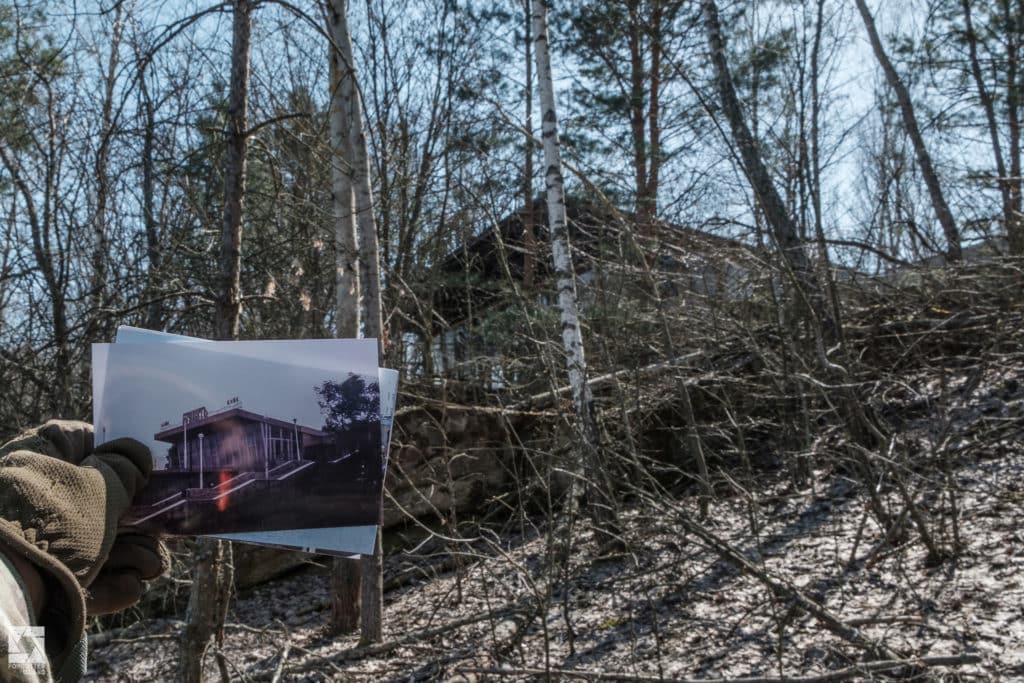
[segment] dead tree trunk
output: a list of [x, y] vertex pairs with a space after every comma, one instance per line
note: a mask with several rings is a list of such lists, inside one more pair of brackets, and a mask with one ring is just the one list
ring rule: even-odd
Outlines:
[[756, 141], [745, 120], [727, 61], [725, 40], [722, 32], [716, 3], [712, 0], [702, 0], [702, 13], [716, 85], [723, 112], [728, 120], [731, 132], [745, 173], [787, 269], [792, 275], [800, 295], [805, 301], [812, 317], [821, 322], [827, 341], [835, 337], [834, 324], [824, 304], [823, 296], [795, 224], [792, 220], [761, 157]]
[[887, 82], [894, 92], [901, 110], [902, 120], [915, 152], [916, 159], [930, 197], [932, 206], [947, 241], [947, 246], [945, 254], [947, 261], [954, 262], [960, 261], [962, 256], [959, 232], [942, 190], [939, 180], [924, 142], [909, 93], [888, 57], [882, 44], [873, 20], [864, 0], [855, 0], [857, 7], [869, 36], [873, 51], [884, 73]]
[[249, 65], [252, 5], [251, 0], [234, 0], [233, 39], [225, 157], [225, 184], [220, 257], [220, 286], [216, 302], [217, 336], [221, 339], [233, 339], [238, 337], [241, 306], [241, 247], [243, 202], [245, 190]]
[[356, 220], [352, 182], [354, 152], [349, 110], [350, 104], [355, 96], [354, 79], [350, 77], [351, 63], [344, 59], [342, 45], [347, 34], [346, 0], [331, 0], [328, 4], [328, 29], [331, 42], [329, 46], [331, 169], [333, 214], [335, 229], [336, 259], [336, 332], [339, 337], [357, 337], [360, 327], [359, 312], [360, 285], [358, 275], [358, 251], [356, 239]]
[[542, 135], [545, 170], [545, 183], [553, 266], [556, 277], [562, 334], [562, 343], [579, 433], [583, 442], [582, 462], [574, 463], [570, 488], [570, 515], [575, 511], [580, 490], [577, 478], [585, 478], [590, 513], [598, 529], [609, 536], [613, 536], [616, 523], [613, 501], [591, 389], [587, 381], [587, 369], [578, 309], [578, 302], [566, 215], [563, 178], [555, 98], [548, 35], [547, 5], [545, 0], [532, 0], [534, 45], [542, 120]]
[[[233, 15], [233, 34], [227, 139], [227, 151], [225, 157], [225, 181], [220, 269], [220, 288], [217, 298], [215, 325], [219, 339], [238, 339], [241, 300], [240, 293], [242, 218], [245, 183], [250, 40], [253, 8], [250, 0], [235, 0]], [[197, 683], [202, 680], [203, 662], [212, 638], [216, 636], [218, 645], [222, 644], [228, 604], [233, 582], [233, 563], [231, 543], [202, 537], [197, 543], [192, 585], [186, 615], [186, 626], [182, 636], [179, 663], [179, 679], [188, 683]], [[218, 664], [226, 681], [229, 677], [223, 656], [218, 655]]]
[[528, 291], [533, 288], [535, 279], [537, 251], [533, 191], [533, 166], [534, 148], [533, 125], [533, 108], [532, 37], [530, 0], [523, 0], [525, 19], [524, 25], [525, 83], [524, 95], [525, 105], [524, 165], [523, 192], [524, 203], [522, 244], [524, 251], [522, 280], [523, 288]]

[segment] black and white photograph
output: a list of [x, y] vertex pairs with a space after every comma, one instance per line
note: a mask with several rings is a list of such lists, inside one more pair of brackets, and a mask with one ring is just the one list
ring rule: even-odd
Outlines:
[[231, 343], [115, 344], [106, 348], [107, 363], [96, 430], [100, 441], [129, 436], [147, 444], [156, 464], [148, 485], [136, 500], [125, 523], [167, 535], [233, 533], [253, 531], [371, 525], [379, 524], [382, 473], [380, 392], [374, 340], [305, 342], [300, 365], [233, 353]]

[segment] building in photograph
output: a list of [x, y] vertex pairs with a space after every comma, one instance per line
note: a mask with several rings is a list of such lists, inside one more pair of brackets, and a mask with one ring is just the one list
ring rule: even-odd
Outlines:
[[174, 426], [167, 425], [154, 435], [155, 439], [169, 444], [165, 470], [180, 472], [224, 471], [261, 473], [268, 477], [281, 470], [292, 468], [315, 459], [333, 443], [331, 435], [319, 429], [298, 424], [296, 420], [286, 420], [259, 414], [246, 410], [234, 399], [226, 409], [211, 413], [203, 406], [185, 413], [181, 424]]
[[224, 408], [211, 413], [204, 405], [184, 413], [179, 424], [164, 423], [153, 439], [168, 444], [165, 467], [154, 471], [148, 484], [138, 496], [124, 522], [159, 533], [207, 533], [211, 525], [219, 532], [372, 524], [379, 523], [383, 473], [379, 465], [381, 428], [378, 416], [368, 423], [350, 415], [335, 416], [345, 427], [330, 431], [299, 424], [297, 419], [281, 419], [244, 409], [236, 397]]

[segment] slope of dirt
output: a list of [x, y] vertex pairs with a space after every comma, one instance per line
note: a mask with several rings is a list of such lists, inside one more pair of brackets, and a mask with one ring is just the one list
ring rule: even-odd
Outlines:
[[[741, 458], [718, 460], [709, 516], [698, 520], [699, 500], [651, 491], [662, 483], [620, 481], [633, 497], [621, 512], [625, 552], [604, 556], [585, 522], [553, 532], [503, 499], [488, 501], [508, 519], [503, 529], [460, 525], [464, 538], [444, 527], [414, 549], [393, 553], [386, 562], [386, 641], [361, 649], [356, 637], [327, 634], [329, 580], [325, 565], [315, 565], [240, 594], [233, 602], [222, 648], [205, 662], [212, 681], [220, 677], [214, 655], [219, 653], [232, 680], [469, 681], [571, 679], [636, 681], [814, 677], [846, 670], [848, 681], [888, 677], [919, 680], [1024, 681], [1024, 312], [1020, 307], [1020, 274], [987, 268], [895, 299], [888, 289], [865, 302], [847, 326], [856, 371], [844, 387], [806, 377], [812, 410], [798, 426], [814, 434], [798, 452], [778, 453], [780, 432], [795, 428], [775, 415], [790, 402], [777, 389], [795, 385], [772, 371], [771, 345], [761, 348], [757, 363], [707, 373], [723, 397], [735, 396], [738, 413], [704, 416], [707, 439], [746, 423], [747, 438], [717, 440], [726, 449], [767, 451], [757, 471]], [[182, 616], [145, 620], [126, 628], [94, 635], [88, 681], [171, 680], [175, 676]], [[835, 408], [852, 396], [877, 417], [886, 431], [871, 448], [852, 445]], [[671, 402], [681, 379], [665, 374], [661, 390], [644, 395]], [[637, 472], [666, 470], [670, 462], [623, 458]], [[879, 674], [868, 671], [879, 658], [917, 661]], [[678, 432], [675, 413], [665, 409], [668, 433]], [[679, 468], [671, 473], [678, 483], [690, 476]], [[571, 537], [569, 553], [559, 542]]]
[[[579, 530], [564, 583], [546, 596], [545, 537], [504, 541], [479, 558], [467, 552], [463, 568], [407, 585], [386, 595], [387, 642], [380, 652], [358, 650], [355, 637], [326, 637], [324, 630], [328, 582], [325, 570], [315, 566], [242, 595], [233, 604], [223, 652], [235, 679], [269, 680], [280, 667], [282, 680], [530, 680], [529, 670], [557, 668], [666, 678], [806, 675], [851, 666], [864, 654], [824, 629], [802, 610], [772, 597], [756, 579], [740, 573], [673, 522], [673, 512], [636, 505], [624, 514], [632, 553], [611, 559], [597, 559], [591, 533]], [[715, 503], [707, 528], [739, 548], [758, 565], [802, 588], [837, 616], [906, 657], [977, 654], [982, 661], [954, 669], [971, 681], [1024, 679], [1024, 455], [1018, 441], [997, 459], [978, 459], [955, 472], [960, 489], [962, 554], [935, 567], [925, 566], [926, 552], [912, 533], [906, 544], [874, 551], [881, 536], [852, 485], [838, 475], [800, 492], [767, 491], [754, 506], [736, 499]], [[88, 680], [169, 680], [174, 677], [180, 621], [152, 619], [114, 633], [94, 636]], [[757, 534], [751, 533], [751, 515], [758, 519]], [[392, 575], [403, 557], [392, 557]], [[210, 656], [210, 676], [218, 676]]]

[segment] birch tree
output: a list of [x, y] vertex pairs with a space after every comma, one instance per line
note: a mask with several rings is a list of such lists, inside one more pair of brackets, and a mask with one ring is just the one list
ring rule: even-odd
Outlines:
[[579, 317], [578, 301], [566, 214], [563, 177], [555, 96], [548, 36], [548, 10], [545, 0], [532, 0], [534, 46], [541, 112], [546, 198], [553, 265], [558, 295], [563, 349], [579, 433], [583, 443], [583, 462], [574, 464], [570, 486], [570, 515], [574, 512], [581, 491], [575, 480], [582, 475], [586, 480], [591, 514], [599, 530], [609, 535], [614, 533], [615, 519], [592, 392], [588, 383], [584, 344]]
[[[366, 336], [377, 340], [379, 360], [383, 358], [383, 345], [385, 332], [383, 324], [378, 233], [375, 218], [366, 133], [354, 66], [350, 34], [346, 29], [343, 51], [347, 63], [351, 65], [349, 73], [353, 94], [349, 103], [350, 129], [354, 143], [353, 154], [353, 190], [357, 220], [359, 252], [360, 311], [363, 316], [363, 330]], [[373, 554], [362, 556], [360, 562], [361, 580], [360, 644], [382, 641], [383, 637], [383, 570], [381, 532], [378, 527]]]
[[[351, 73], [352, 61], [346, 58], [343, 46], [349, 41], [347, 21], [347, 2], [343, 0], [329, 0], [326, 4], [329, 41], [328, 56], [329, 63], [331, 159], [332, 200], [334, 212], [336, 255], [336, 336], [343, 338], [358, 338], [360, 330], [360, 288], [358, 268], [358, 252], [352, 178], [353, 142], [350, 121], [350, 104], [354, 96], [355, 81]], [[358, 624], [360, 612], [360, 573], [358, 564], [347, 558], [335, 558], [331, 574], [331, 625], [342, 634], [353, 631]]]
[[523, 226], [523, 247], [525, 251], [523, 267], [523, 287], [528, 290], [533, 289], [536, 270], [537, 249], [535, 227], [533, 187], [534, 162], [533, 86], [532, 59], [532, 37], [530, 0], [523, 0], [524, 18], [525, 87], [523, 92], [524, 98], [524, 150], [523, 197], [524, 201]]
[[903, 125], [912, 144], [917, 162], [930, 198], [933, 210], [947, 241], [947, 245], [945, 254], [947, 261], [954, 262], [962, 259], [960, 235], [923, 138], [909, 93], [887, 54], [875, 26], [874, 20], [864, 0], [854, 0], [867, 31], [874, 54], [882, 69], [887, 82], [894, 92], [901, 111]]

